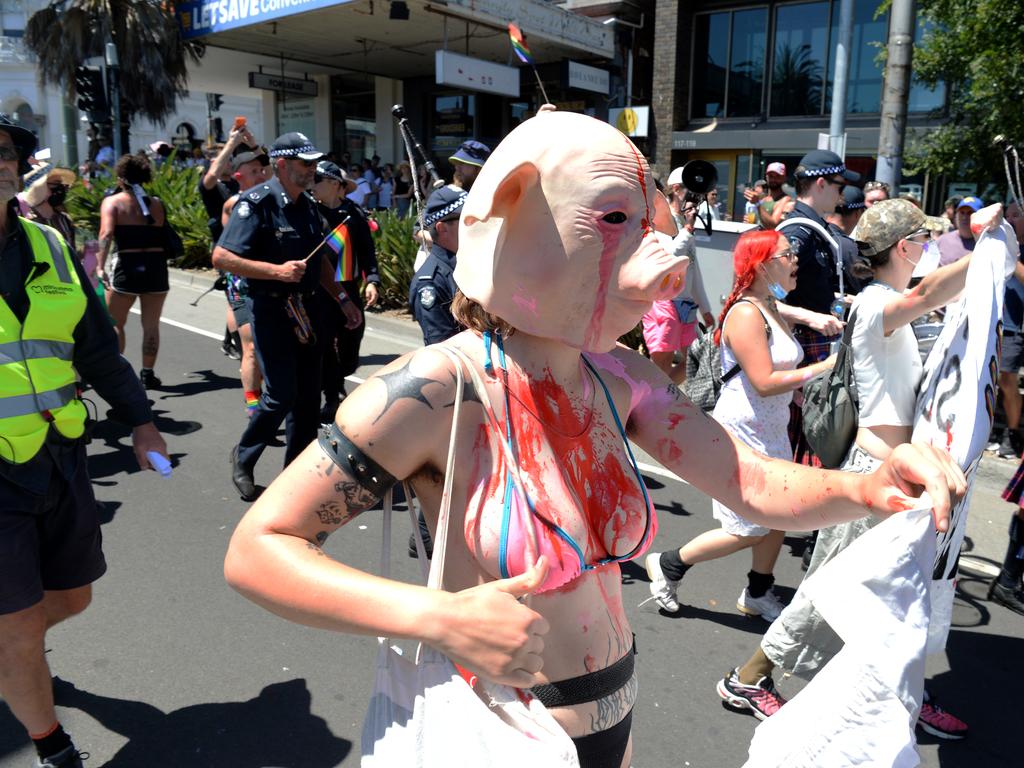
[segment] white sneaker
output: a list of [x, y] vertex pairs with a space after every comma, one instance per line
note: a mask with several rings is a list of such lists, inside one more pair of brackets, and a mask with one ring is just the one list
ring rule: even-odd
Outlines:
[[737, 602], [737, 607], [740, 612], [748, 615], [759, 616], [769, 622], [775, 621], [785, 607], [770, 588], [762, 597], [756, 598], [751, 597], [747, 588], [744, 588]]
[[672, 581], [667, 579], [660, 565], [660, 553], [649, 553], [645, 559], [645, 567], [650, 580], [649, 589], [656, 603], [666, 611], [674, 613], [678, 611], [680, 607], [676, 597], [676, 591], [680, 581]]

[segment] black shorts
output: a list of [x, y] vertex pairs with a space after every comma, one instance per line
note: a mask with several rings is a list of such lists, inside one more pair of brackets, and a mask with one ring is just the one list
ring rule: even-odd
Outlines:
[[1024, 333], [1012, 331], [1004, 331], [1001, 339], [1000, 372], [1005, 373], [1016, 374], [1024, 365]]
[[46, 590], [66, 590], [88, 585], [100, 578], [106, 570], [99, 516], [90, 482], [83, 447], [75, 476], [68, 481], [55, 469], [47, 492], [43, 497], [31, 494], [0, 477], [0, 614], [8, 614], [29, 608], [41, 601]]
[[155, 293], [166, 293], [169, 289], [169, 283], [167, 259], [165, 252], [136, 252], [116, 253], [112, 259], [111, 276], [111, 286], [114, 292], [136, 295]]

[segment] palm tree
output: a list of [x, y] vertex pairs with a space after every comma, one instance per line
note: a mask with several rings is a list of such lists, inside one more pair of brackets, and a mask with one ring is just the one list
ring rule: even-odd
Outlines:
[[187, 95], [187, 63], [198, 63], [205, 50], [203, 43], [183, 40], [174, 13], [174, 3], [154, 0], [55, 0], [51, 4], [33, 14], [27, 22], [24, 39], [37, 58], [40, 75], [43, 82], [71, 89], [76, 68], [88, 57], [103, 56], [106, 43], [113, 41], [119, 56], [122, 121], [127, 124], [133, 115], [140, 115], [162, 124], [175, 110], [177, 98]]
[[795, 46], [786, 45], [777, 51], [773, 71], [772, 96], [772, 115], [801, 115], [820, 114], [822, 94], [822, 69], [820, 63], [812, 57], [811, 45], [806, 44]]

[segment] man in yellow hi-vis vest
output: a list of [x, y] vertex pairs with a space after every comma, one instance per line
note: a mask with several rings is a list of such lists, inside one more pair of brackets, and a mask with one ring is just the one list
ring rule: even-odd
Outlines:
[[166, 445], [154, 425], [145, 392], [129, 363], [120, 355], [110, 321], [75, 257], [56, 230], [19, 218], [15, 197], [36, 144], [34, 135], [0, 114], [0, 697], [29, 732], [39, 755], [38, 768], [80, 768], [80, 754], [56, 718], [49, 668], [43, 654], [46, 629], [84, 610], [91, 598], [91, 584], [106, 571], [96, 505], [87, 472], [85, 446], [87, 412], [80, 398], [79, 379], [89, 384], [111, 405], [120, 419], [133, 427], [133, 447], [142, 469], [153, 468], [146, 454], [154, 450], [166, 458]]

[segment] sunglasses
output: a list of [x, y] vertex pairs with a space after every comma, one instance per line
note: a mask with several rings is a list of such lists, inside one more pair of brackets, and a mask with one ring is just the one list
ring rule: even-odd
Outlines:
[[14, 147], [6, 146], [0, 146], [0, 161], [6, 162], [19, 161], [20, 157], [18, 152]]
[[866, 192], [874, 191], [879, 189], [884, 190], [887, 194], [890, 190], [889, 186], [887, 183], [879, 181], [870, 181], [864, 185], [863, 191]]
[[837, 187], [842, 188], [846, 186], [845, 180], [840, 179], [838, 180], [834, 178], [826, 178], [825, 180], [828, 184], [833, 185]]
[[792, 248], [787, 248], [786, 250], [773, 254], [770, 259], [783, 259], [791, 260], [796, 255]]

